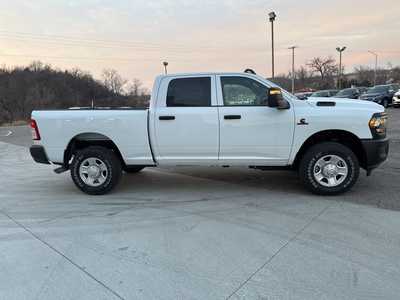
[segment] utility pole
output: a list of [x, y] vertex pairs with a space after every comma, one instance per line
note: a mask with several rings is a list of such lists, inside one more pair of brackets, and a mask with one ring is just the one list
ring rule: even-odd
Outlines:
[[377, 83], [377, 76], [378, 60], [378, 54], [372, 51], [367, 51], [371, 54], [375, 56], [375, 63], [374, 78], [374, 87]]
[[166, 76], [168, 73], [168, 72], [167, 68], [169, 64], [167, 61], [164, 61], [163, 63], [165, 74]]
[[287, 48], [292, 50], [292, 94], [296, 93], [295, 92], [295, 49], [299, 47], [296, 46], [292, 46], [292, 47]]
[[335, 49], [339, 52], [340, 56], [339, 69], [338, 88], [341, 89], [342, 87], [342, 52], [343, 52], [348, 48], [346, 47], [341, 47], [343, 48], [338, 47]]
[[272, 48], [272, 78], [276, 77], [275, 76], [275, 64], [274, 49], [275, 51], [274, 42], [274, 22], [276, 19], [276, 14], [275, 12], [271, 12], [267, 15], [269, 16], [269, 20], [271, 24], [271, 30]]

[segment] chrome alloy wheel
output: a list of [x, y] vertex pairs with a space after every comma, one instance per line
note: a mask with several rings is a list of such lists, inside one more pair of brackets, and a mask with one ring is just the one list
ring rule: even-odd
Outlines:
[[317, 182], [323, 186], [328, 187], [336, 187], [344, 182], [349, 172], [347, 163], [341, 157], [334, 155], [326, 155], [318, 160], [314, 166], [313, 175]]
[[84, 160], [81, 164], [79, 168], [79, 173], [80, 177], [84, 183], [90, 186], [95, 187], [101, 186], [107, 179], [109, 173], [106, 164], [101, 160], [97, 158], [88, 158]]

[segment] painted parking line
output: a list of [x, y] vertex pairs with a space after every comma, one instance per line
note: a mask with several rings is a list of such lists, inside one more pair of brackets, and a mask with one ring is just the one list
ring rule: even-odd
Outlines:
[[1, 133], [0, 136], [5, 137], [11, 136], [13, 133], [12, 131], [8, 130], [7, 129], [6, 133]]

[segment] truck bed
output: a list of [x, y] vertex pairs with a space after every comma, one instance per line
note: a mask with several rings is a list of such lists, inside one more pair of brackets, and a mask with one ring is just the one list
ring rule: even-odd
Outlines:
[[90, 135], [112, 140], [120, 151], [124, 160], [127, 165], [149, 165], [154, 164], [149, 141], [148, 126], [148, 109], [144, 108], [120, 108], [116, 109], [106, 108], [75, 108], [77, 109], [44, 111], [34, 111], [31, 116], [37, 123], [41, 135], [41, 139], [40, 143], [45, 147], [47, 156], [50, 161], [54, 163], [62, 163], [64, 151], [71, 140], [82, 135]]

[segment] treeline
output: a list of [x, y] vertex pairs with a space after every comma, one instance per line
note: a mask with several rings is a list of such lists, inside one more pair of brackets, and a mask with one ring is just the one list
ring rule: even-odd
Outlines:
[[[295, 72], [295, 85], [296, 91], [311, 89], [315, 90], [330, 89], [338, 88], [338, 82], [339, 66], [336, 60], [331, 57], [316, 57], [304, 64], [298, 67]], [[364, 86], [366, 87], [373, 86], [375, 81], [375, 70], [366, 66], [358, 66], [354, 68], [353, 72], [346, 72], [344, 67], [342, 67], [342, 88], [347, 88], [353, 86]], [[377, 68], [376, 84], [400, 83], [400, 66], [395, 66], [388, 64], [385, 68], [381, 67]], [[292, 75], [290, 71], [286, 74], [281, 74], [275, 77], [274, 82], [279, 85], [288, 90], [291, 90], [292, 80]]]
[[105, 70], [102, 75], [102, 80], [97, 80], [89, 73], [79, 69], [67, 70], [61, 70], [40, 62], [34, 62], [28, 66], [8, 68], [4, 66], [0, 68], [0, 124], [9, 123], [22, 120], [28, 120], [33, 109], [64, 109], [72, 107], [90, 107], [92, 103], [96, 106], [116, 107], [137, 106], [147, 106], [150, 97], [148, 91], [142, 88], [142, 84], [139, 80], [135, 79], [130, 82], [124, 79], [114, 70]]

